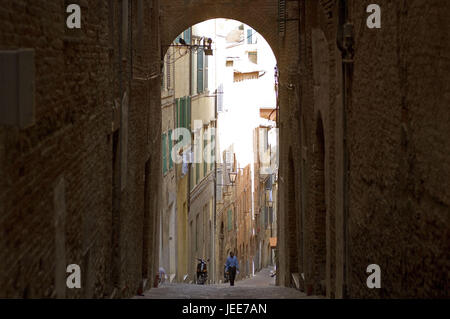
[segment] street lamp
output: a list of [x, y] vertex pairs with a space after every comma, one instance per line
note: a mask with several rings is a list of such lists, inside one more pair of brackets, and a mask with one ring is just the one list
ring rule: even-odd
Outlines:
[[229, 175], [230, 182], [233, 186], [235, 184], [237, 176], [237, 172], [231, 172], [230, 170]]

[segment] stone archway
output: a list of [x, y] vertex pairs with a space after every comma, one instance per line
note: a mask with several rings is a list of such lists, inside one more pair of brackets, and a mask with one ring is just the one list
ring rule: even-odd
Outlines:
[[161, 36], [161, 44], [163, 52], [168, 45], [182, 32], [191, 26], [204, 21], [217, 18], [224, 18], [237, 20], [250, 26], [256, 30], [263, 36], [272, 48], [278, 60], [280, 39], [278, 32], [278, 1], [240, 0], [236, 1], [224, 0], [172, 0], [170, 1], [161, 1], [160, 7], [161, 17], [160, 22]]
[[[280, 145], [279, 151], [280, 161], [279, 172], [282, 177], [287, 166], [288, 151], [293, 141], [294, 137], [299, 135], [296, 128], [288, 125], [284, 127], [281, 123], [290, 121], [292, 117], [292, 110], [297, 107], [293, 99], [289, 99], [289, 94], [293, 94], [292, 88], [296, 86], [297, 77], [295, 72], [298, 68], [298, 54], [299, 50], [298, 25], [296, 18], [299, 14], [299, 3], [295, 1], [289, 3], [286, 10], [290, 12], [290, 22], [281, 22], [279, 16], [278, 1], [272, 0], [184, 0], [162, 1], [157, 1], [160, 13], [159, 22], [159, 52], [161, 60], [170, 44], [178, 35], [191, 26], [210, 19], [221, 18], [236, 20], [248, 25], [258, 32], [269, 44], [276, 58], [279, 72], [279, 105], [280, 141], [284, 141]], [[286, 259], [287, 253], [287, 227], [284, 204], [287, 200], [288, 192], [283, 192], [284, 184], [280, 182], [279, 189], [279, 203], [277, 220], [279, 226], [277, 251], [279, 256], [276, 264], [280, 274], [277, 278], [278, 284], [288, 285], [291, 275]], [[295, 163], [298, 159], [298, 155], [294, 154], [293, 159]], [[158, 61], [154, 61], [155, 66]]]

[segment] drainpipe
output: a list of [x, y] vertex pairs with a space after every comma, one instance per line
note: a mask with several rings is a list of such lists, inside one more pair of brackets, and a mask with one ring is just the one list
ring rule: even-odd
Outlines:
[[349, 293], [349, 236], [348, 232], [349, 208], [349, 156], [348, 145], [347, 122], [347, 114], [351, 100], [351, 93], [354, 49], [353, 51], [354, 37], [354, 30], [353, 26], [348, 19], [348, 0], [339, 0], [339, 26], [337, 40], [338, 47], [342, 54], [342, 96], [343, 108], [342, 112], [343, 132], [343, 166], [344, 171], [343, 178], [343, 184], [344, 196], [343, 201], [344, 209], [343, 214], [344, 254], [344, 270], [343, 279], [344, 283], [343, 292], [343, 297], [348, 299]]

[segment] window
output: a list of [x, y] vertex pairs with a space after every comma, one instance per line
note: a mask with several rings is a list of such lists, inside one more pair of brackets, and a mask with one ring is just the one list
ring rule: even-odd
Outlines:
[[231, 231], [233, 229], [232, 220], [232, 213], [233, 213], [231, 209], [229, 209], [227, 215], [228, 218], [227, 223], [228, 227], [228, 231]]
[[186, 121], [186, 99], [184, 96], [180, 101], [180, 113], [181, 111], [180, 127], [186, 127], [185, 123]]
[[204, 53], [203, 48], [199, 48], [197, 54], [197, 92], [198, 94], [203, 93], [204, 89]]
[[257, 42], [256, 31], [252, 29], [247, 29], [247, 44], [256, 44]]
[[165, 174], [167, 171], [167, 152], [166, 139], [166, 135], [164, 132], [162, 135], [162, 149], [163, 159], [162, 157], [163, 165], [163, 173]]
[[192, 28], [190, 28], [186, 30], [183, 33], [183, 37], [185, 41], [187, 44], [191, 44], [192, 34]]
[[179, 128], [186, 128], [190, 130], [191, 128], [191, 97], [185, 97], [177, 99], [176, 100], [176, 126]]
[[[217, 181], [219, 184], [223, 184], [224, 182], [223, 177], [222, 170], [218, 165], [217, 174]], [[218, 201], [221, 201], [222, 199], [222, 187], [218, 186], [220, 187], [216, 187], [216, 197]]]
[[258, 62], [258, 56], [257, 51], [250, 51], [252, 52], [248, 52], [248, 57], [249, 61], [255, 64], [259, 63]]
[[180, 126], [181, 120], [180, 103], [181, 105], [180, 100], [181, 99], [177, 99], [175, 100], [176, 106], [176, 127], [179, 128]]
[[187, 113], [186, 124], [187, 122], [186, 128], [190, 130], [188, 131], [191, 131], [191, 96], [187, 97], [187, 110], [186, 115]]
[[193, 51], [191, 51], [191, 67], [190, 71], [191, 75], [191, 90], [190, 95], [195, 95], [196, 89], [196, 74], [194, 71], [196, 67], [195, 65], [196, 61], [196, 53]]

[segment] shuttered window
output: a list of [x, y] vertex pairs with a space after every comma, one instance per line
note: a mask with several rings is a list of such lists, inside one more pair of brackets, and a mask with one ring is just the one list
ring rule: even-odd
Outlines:
[[203, 93], [204, 89], [204, 53], [203, 48], [199, 48], [197, 54], [197, 93]]
[[176, 108], [176, 116], [175, 114], [176, 118], [176, 127], [178, 128], [180, 125], [180, 115], [179, 106], [180, 102], [179, 104], [179, 99], [177, 99], [175, 100]]
[[195, 95], [196, 89], [196, 76], [195, 69], [196, 53], [193, 51], [191, 51], [191, 71], [190, 69], [191, 77], [191, 90], [190, 95]]
[[187, 125], [185, 125], [186, 111], [186, 100], [185, 98], [181, 98], [180, 102], [181, 116], [181, 120], [180, 127], [184, 127], [183, 128]]
[[184, 39], [187, 44], [191, 44], [192, 32], [192, 28], [188, 28], [190, 29], [185, 30], [183, 34]]
[[191, 97], [187, 97], [187, 116], [186, 120], [187, 124], [186, 127], [190, 132], [191, 130]]
[[228, 210], [228, 214], [227, 214], [228, 216], [227, 217], [228, 231], [231, 231], [233, 229], [232, 222], [232, 210], [230, 210], [232, 209]]

